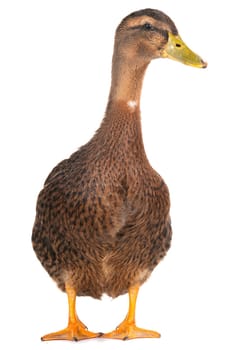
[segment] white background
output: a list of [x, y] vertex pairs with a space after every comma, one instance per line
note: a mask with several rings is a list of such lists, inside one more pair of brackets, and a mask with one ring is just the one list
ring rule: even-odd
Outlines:
[[[114, 1], [10, 1], [2, 0], [0, 6], [0, 89], [1, 194], [0, 249], [1, 287], [0, 310], [1, 326], [0, 347], [6, 349], [20, 348], [41, 349], [148, 349], [225, 349], [233, 349], [232, 256], [232, 200], [233, 196], [232, 179], [233, 172], [232, 167], [232, 12], [228, 1], [214, 2], [199, 0], [193, 2], [177, 0], [157, 1], [134, 0]], [[91, 137], [100, 124], [106, 106], [109, 89], [114, 31], [121, 19], [131, 12], [146, 7], [157, 8], [164, 11], [175, 21], [181, 36], [190, 47], [210, 63], [206, 70], [196, 69], [165, 59], [152, 62], [145, 77], [141, 104], [143, 132], [146, 150], [151, 163], [165, 179], [170, 189], [172, 205], [171, 211], [174, 235], [172, 249], [141, 290], [138, 301], [137, 318], [139, 326], [155, 329], [163, 334], [161, 339], [136, 340], [125, 342], [110, 340], [91, 340], [78, 343], [59, 342], [41, 343], [40, 335], [66, 327], [67, 318], [67, 304], [65, 294], [59, 291], [37, 260], [31, 247], [31, 231], [34, 219], [36, 198], [47, 175], [58, 162], [68, 156]], [[100, 302], [89, 298], [77, 298], [77, 309], [80, 317], [92, 331], [110, 331], [123, 319], [127, 310], [127, 295], [111, 300], [106, 297]]]

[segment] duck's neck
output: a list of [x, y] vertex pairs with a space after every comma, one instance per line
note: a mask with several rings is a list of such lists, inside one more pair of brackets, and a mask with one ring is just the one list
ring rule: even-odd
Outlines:
[[127, 59], [121, 56], [117, 51], [113, 54], [112, 69], [112, 80], [109, 98], [109, 101], [116, 103], [119, 101], [132, 109], [132, 110], [137, 107], [140, 108], [140, 100], [143, 80], [144, 76], [148, 63], [141, 64], [137, 63], [137, 59]]
[[142, 160], [146, 159], [142, 137], [140, 111], [140, 98], [143, 79], [147, 64], [139, 67], [135, 64], [130, 65], [115, 56], [113, 58], [112, 83], [106, 113], [100, 128], [95, 136], [101, 140], [101, 147], [106, 148], [110, 151], [129, 157], [129, 154], [138, 159]]

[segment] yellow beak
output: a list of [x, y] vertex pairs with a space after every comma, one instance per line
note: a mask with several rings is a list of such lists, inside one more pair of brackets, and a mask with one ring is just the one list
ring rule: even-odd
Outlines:
[[184, 64], [199, 68], [205, 68], [207, 67], [207, 63], [202, 60], [201, 57], [196, 54], [188, 48], [179, 35], [173, 35], [173, 34], [169, 32], [169, 36], [168, 41], [162, 54], [162, 57], [171, 59], [184, 63]]

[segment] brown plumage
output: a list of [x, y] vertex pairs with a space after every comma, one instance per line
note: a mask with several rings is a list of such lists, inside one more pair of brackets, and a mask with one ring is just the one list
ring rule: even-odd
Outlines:
[[156, 332], [141, 330], [135, 326], [134, 313], [137, 291], [166, 253], [170, 245], [172, 235], [169, 212], [170, 204], [168, 188], [162, 178], [150, 165], [144, 150], [141, 128], [140, 111], [140, 97], [143, 78], [146, 69], [151, 60], [158, 57], [170, 57], [188, 64], [203, 67], [207, 65], [195, 54], [196, 61], [185, 62], [184, 55], [180, 57], [171, 52], [169, 40], [176, 38], [177, 42], [181, 41], [174, 23], [160, 11], [147, 9], [136, 12], [126, 17], [117, 28], [116, 34], [112, 68], [112, 84], [105, 116], [99, 129], [90, 141], [67, 159], [58, 164], [52, 171], [46, 180], [37, 202], [36, 216], [32, 237], [33, 247], [43, 266], [62, 290], [67, 292], [69, 300], [69, 325], [65, 330], [43, 337], [44, 340], [59, 339], [82, 339], [101, 335], [87, 331], [74, 312], [75, 296], [90, 296], [98, 299], [105, 293], [112, 297], [116, 297], [127, 292], [130, 294], [130, 308], [127, 318], [117, 330], [110, 333], [106, 337], [126, 339], [135, 337], [160, 336]]

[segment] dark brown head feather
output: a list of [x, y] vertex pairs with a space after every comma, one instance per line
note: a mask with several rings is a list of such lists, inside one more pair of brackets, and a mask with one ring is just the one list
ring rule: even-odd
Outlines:
[[173, 21], [164, 13], [158, 10], [148, 8], [142, 10], [136, 11], [130, 14], [122, 20], [120, 26], [125, 24], [130, 18], [133, 18], [143, 16], [147, 16], [152, 18], [165, 24], [169, 27], [172, 34], [177, 35], [178, 33], [178, 31]]

